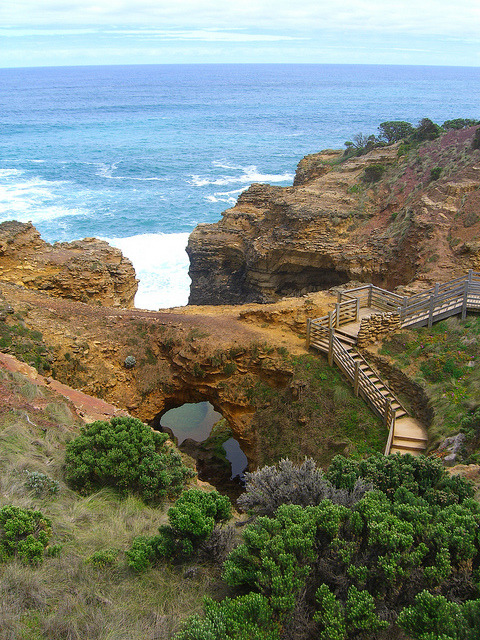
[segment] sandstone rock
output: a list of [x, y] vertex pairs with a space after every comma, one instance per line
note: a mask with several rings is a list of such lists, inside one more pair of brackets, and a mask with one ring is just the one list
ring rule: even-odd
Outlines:
[[[329, 150], [308, 156], [300, 161], [293, 186], [283, 187], [255, 184], [241, 194], [235, 206], [225, 211], [219, 223], [199, 225], [190, 236], [188, 246], [192, 282], [189, 304], [233, 304], [274, 302], [285, 296], [297, 296], [327, 288], [353, 280], [367, 281], [388, 289], [403, 285], [420, 290], [462, 275], [470, 268], [480, 269], [480, 253], [477, 248], [480, 231], [480, 180], [479, 151], [470, 150], [474, 129], [449, 132], [437, 140], [424, 143], [408, 156], [398, 157], [398, 145], [376, 149], [366, 155], [338, 163], [342, 153]], [[386, 167], [383, 178], [370, 187], [361, 180], [366, 168], [373, 164], [381, 164]], [[452, 169], [448, 175], [431, 182], [431, 171], [448, 155]]]
[[91, 238], [69, 243], [57, 243], [51, 245], [42, 240], [38, 232], [31, 223], [9, 221], [0, 224], [0, 279], [44, 292], [50, 295], [107, 306], [132, 307], [138, 284], [132, 264], [118, 249], [112, 247], [103, 241]]

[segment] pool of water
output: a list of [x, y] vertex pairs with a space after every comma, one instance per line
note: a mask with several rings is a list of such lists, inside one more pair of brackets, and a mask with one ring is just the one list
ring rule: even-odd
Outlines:
[[161, 417], [160, 423], [162, 427], [166, 427], [170, 428], [177, 439], [179, 446], [185, 439], [189, 438], [202, 443], [210, 434], [213, 427], [218, 421], [222, 419], [222, 415], [214, 410], [213, 406], [208, 402], [202, 402], [200, 403], [188, 403], [168, 411]]
[[[197, 442], [202, 442], [207, 439], [211, 432], [213, 427], [222, 417], [208, 401], [198, 403], [188, 403], [168, 411], [160, 418], [160, 425], [171, 430], [180, 446], [187, 439], [191, 439]], [[247, 467], [248, 461], [237, 440], [230, 437], [223, 445], [227, 459], [231, 465], [231, 479], [239, 478], [240, 482], [243, 478], [243, 473]]]

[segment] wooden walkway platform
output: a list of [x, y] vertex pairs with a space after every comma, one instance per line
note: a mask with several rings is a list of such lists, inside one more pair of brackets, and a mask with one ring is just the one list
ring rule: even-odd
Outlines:
[[362, 321], [373, 314], [392, 313], [398, 314], [401, 327], [432, 326], [433, 323], [459, 313], [464, 320], [467, 310], [480, 311], [480, 273], [469, 271], [467, 276], [442, 284], [436, 284], [434, 288], [409, 298], [369, 285], [341, 292], [334, 311], [323, 317], [307, 321], [307, 347], [312, 347], [326, 353], [330, 364], [335, 363], [353, 386], [355, 394], [362, 396], [375, 412], [383, 418], [389, 431], [385, 453], [408, 453], [417, 456], [426, 450], [428, 442], [427, 430], [414, 417], [410, 416], [389, 388], [355, 348]]

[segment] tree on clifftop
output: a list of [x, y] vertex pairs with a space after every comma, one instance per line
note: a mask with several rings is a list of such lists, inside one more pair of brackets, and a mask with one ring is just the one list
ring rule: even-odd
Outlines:
[[380, 132], [380, 138], [386, 140], [387, 144], [392, 144], [408, 137], [414, 133], [415, 129], [409, 122], [403, 121], [387, 121], [380, 124], [378, 128]]

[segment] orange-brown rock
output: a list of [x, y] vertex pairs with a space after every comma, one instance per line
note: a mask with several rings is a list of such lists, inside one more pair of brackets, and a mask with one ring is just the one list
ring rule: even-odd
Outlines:
[[132, 264], [119, 250], [98, 239], [90, 238], [68, 243], [56, 243], [52, 245], [45, 242], [32, 224], [9, 221], [0, 224], [0, 279], [48, 293], [49, 295], [109, 306], [132, 307], [138, 284]]
[[[427, 142], [399, 157], [397, 145], [375, 149], [366, 155], [339, 162], [342, 153], [329, 151], [308, 156], [300, 161], [293, 187], [277, 187], [255, 184], [239, 196], [237, 204], [223, 213], [222, 221], [198, 225], [190, 237], [187, 251], [190, 258], [191, 304], [238, 304], [248, 302], [272, 302], [284, 296], [299, 295], [353, 280], [369, 281], [389, 289], [408, 284], [414, 290], [461, 275], [470, 268], [480, 269], [480, 151], [472, 149], [474, 128], [450, 131], [436, 140]], [[365, 169], [374, 164], [381, 164], [385, 170], [381, 179], [373, 183], [365, 182]], [[442, 168], [440, 178], [432, 179], [432, 169]]]
[[[209, 401], [227, 420], [251, 463], [255, 462], [256, 433], [252, 423], [256, 408], [249, 393], [261, 382], [271, 387], [283, 387], [291, 380], [292, 370], [277, 347], [304, 353], [304, 339], [288, 333], [287, 324], [280, 323], [272, 330], [259, 328], [253, 320], [248, 324], [238, 319], [238, 308], [225, 308], [223, 314], [194, 313], [195, 309], [155, 312], [136, 309], [117, 309], [90, 305], [50, 296], [5, 282], [0, 282], [0, 299], [11, 306], [16, 315], [21, 316], [25, 325], [40, 332], [54, 354], [52, 377], [64, 384], [126, 410], [132, 415], [150, 423], [159, 414], [188, 402]], [[126, 356], [134, 356], [136, 363], [133, 368], [125, 368]]]

